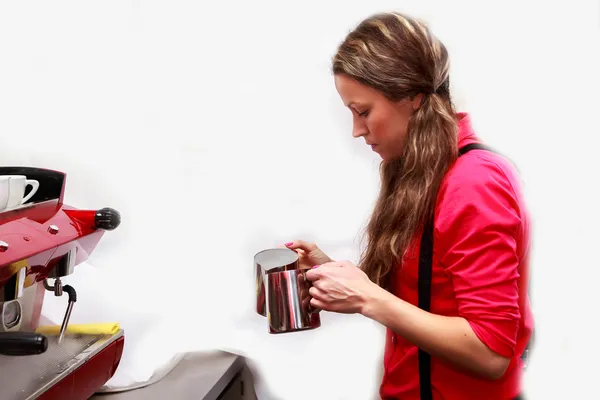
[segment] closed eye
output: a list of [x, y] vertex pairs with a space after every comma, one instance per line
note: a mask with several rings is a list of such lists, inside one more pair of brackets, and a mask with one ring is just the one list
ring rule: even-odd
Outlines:
[[350, 107], [349, 108], [360, 117], [364, 117], [368, 116], [369, 112], [369, 109], [367, 109], [361, 112], [352, 104], [348, 106]]

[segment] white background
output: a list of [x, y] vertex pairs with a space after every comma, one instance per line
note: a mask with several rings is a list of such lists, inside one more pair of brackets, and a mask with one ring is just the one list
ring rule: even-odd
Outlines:
[[[178, 351], [223, 348], [249, 356], [262, 398], [367, 399], [377, 394], [384, 330], [364, 317], [324, 314], [320, 330], [291, 335], [269, 336], [265, 320], [254, 313], [252, 256], [260, 250], [298, 238], [315, 241], [334, 258], [358, 261], [358, 240], [377, 191], [377, 158], [361, 141], [350, 138], [351, 118], [336, 94], [329, 68], [335, 47], [358, 21], [377, 11], [398, 10], [426, 19], [451, 52], [453, 93], [459, 110], [471, 112], [479, 136], [509, 156], [520, 169], [534, 222], [533, 297], [538, 342], [524, 382], [529, 399], [572, 398], [596, 392], [598, 345], [598, 194], [599, 29], [600, 13], [597, 1], [550, 2], [304, 1], [295, 3], [270, 1], [57, 1], [0, 2], [0, 164], [30, 165], [67, 171], [66, 202], [80, 208], [114, 207], [124, 215], [121, 228], [106, 235], [91, 259], [66, 280], [79, 290], [72, 322], [119, 321], [127, 333], [126, 353], [111, 386], [118, 387], [145, 380]], [[58, 323], [64, 311], [64, 300], [47, 296], [45, 316]]]

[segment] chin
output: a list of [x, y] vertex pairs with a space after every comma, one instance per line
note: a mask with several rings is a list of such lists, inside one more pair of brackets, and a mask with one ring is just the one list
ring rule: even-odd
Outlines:
[[391, 158], [385, 153], [381, 153], [377, 152], [378, 156], [383, 160], [381, 161], [387, 161]]
[[402, 156], [385, 154], [379, 154], [379, 155], [382, 160], [382, 161], [389, 162], [399, 162], [402, 158]]
[[383, 160], [381, 161], [392, 161], [392, 160], [400, 158], [400, 156], [395, 156], [394, 153], [390, 154], [390, 152], [386, 152], [383, 148], [382, 150], [378, 145], [373, 151]]

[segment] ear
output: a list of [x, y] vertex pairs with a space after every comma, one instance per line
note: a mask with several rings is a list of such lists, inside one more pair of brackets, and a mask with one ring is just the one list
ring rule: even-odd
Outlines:
[[412, 105], [413, 110], [416, 110], [421, 106], [423, 98], [423, 94], [421, 93], [420, 93], [416, 95], [411, 99]]

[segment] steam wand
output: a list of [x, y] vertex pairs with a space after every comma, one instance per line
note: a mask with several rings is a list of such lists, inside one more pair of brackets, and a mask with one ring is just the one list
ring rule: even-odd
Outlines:
[[63, 292], [65, 292], [69, 295], [68, 304], [64, 319], [63, 319], [59, 334], [58, 341], [59, 345], [62, 341], [69, 321], [74, 303], [77, 301], [77, 297], [75, 289], [72, 286], [68, 285], [63, 286], [60, 278], [56, 278], [54, 284], [55, 285], [50, 285], [46, 278], [43, 282], [45, 289], [54, 292], [55, 296], [62, 296]]
[[75, 289], [71, 285], [66, 285], [62, 287], [63, 292], [67, 292], [69, 296], [67, 309], [60, 330], [58, 339], [58, 343], [61, 343], [65, 334], [66, 330], [71, 314], [74, 303], [77, 301], [77, 297]]

